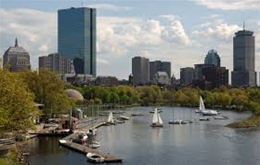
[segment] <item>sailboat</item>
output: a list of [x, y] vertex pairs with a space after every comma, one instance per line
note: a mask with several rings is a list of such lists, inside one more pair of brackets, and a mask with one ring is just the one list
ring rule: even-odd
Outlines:
[[173, 110], [173, 118], [167, 123], [172, 124], [186, 124], [188, 123], [184, 120], [180, 119], [174, 119], [174, 108]]
[[152, 121], [151, 127], [163, 127], [163, 122], [161, 118], [159, 113], [158, 112], [157, 108], [155, 108]]
[[115, 125], [115, 122], [113, 118], [113, 113], [111, 112], [110, 111], [107, 122], [106, 121], [105, 125]]
[[218, 112], [215, 110], [206, 110], [204, 103], [204, 102], [201, 96], [200, 95], [200, 99], [199, 110], [195, 110], [196, 113], [200, 113], [204, 116], [209, 116], [218, 115]]

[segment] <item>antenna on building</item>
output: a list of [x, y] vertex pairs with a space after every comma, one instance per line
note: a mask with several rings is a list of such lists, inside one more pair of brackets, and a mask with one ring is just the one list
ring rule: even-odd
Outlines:
[[245, 30], [245, 22], [243, 22], [243, 30]]
[[83, 5], [84, 1], [82, 0], [81, 4], [83, 8]]

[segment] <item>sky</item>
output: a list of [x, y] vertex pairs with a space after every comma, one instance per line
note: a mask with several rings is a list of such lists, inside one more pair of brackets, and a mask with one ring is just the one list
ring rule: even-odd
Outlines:
[[10, 46], [14, 46], [16, 36], [20, 46], [27, 50], [30, 54], [32, 69], [38, 68], [38, 56], [46, 56], [51, 53], [57, 52], [57, 13], [58, 9], [64, 9], [72, 7], [89, 7], [96, 8], [97, 12], [97, 76], [115, 76], [121, 79], [127, 79], [132, 70], [132, 58], [136, 56], [143, 56], [149, 58], [150, 61], [158, 60], [171, 62], [172, 72], [176, 78], [179, 78], [180, 72], [180, 68], [187, 67], [194, 67], [194, 64], [204, 63], [204, 59], [207, 53], [210, 49], [216, 49], [221, 59], [221, 65], [229, 69], [229, 75], [233, 68], [233, 41], [234, 33], [243, 29], [243, 21], [246, 29], [254, 32], [255, 40], [255, 57], [256, 61], [255, 68], [258, 73], [260, 70], [260, 0], [143, 0], [0, 0], [0, 54], [2, 55]]

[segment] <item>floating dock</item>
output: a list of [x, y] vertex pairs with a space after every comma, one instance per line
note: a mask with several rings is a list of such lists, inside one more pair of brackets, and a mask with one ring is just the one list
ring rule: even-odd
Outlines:
[[111, 155], [107, 153], [102, 153], [96, 149], [93, 149], [83, 145], [75, 143], [71, 141], [64, 140], [62, 143], [60, 141], [60, 145], [64, 147], [68, 148], [83, 154], [85, 155], [89, 152], [94, 153], [100, 155], [105, 158], [105, 162], [110, 163], [114, 163], [123, 162], [123, 160], [115, 156]]
[[[77, 136], [77, 133], [74, 133], [67, 136], [60, 140], [60, 142], [59, 142], [61, 146], [65, 147], [83, 154], [85, 155], [90, 152], [93, 153], [100, 155], [103, 157], [104, 157], [106, 163], [118, 163], [123, 162], [123, 159], [117, 157], [109, 154], [110, 153], [103, 153], [97, 149], [93, 149], [88, 147], [84, 145], [78, 144], [71, 141]], [[104, 120], [98, 120], [93, 123], [89, 125], [87, 125], [83, 128], [80, 129], [83, 130], [87, 131], [92, 128], [97, 128], [103, 125], [104, 125]]]

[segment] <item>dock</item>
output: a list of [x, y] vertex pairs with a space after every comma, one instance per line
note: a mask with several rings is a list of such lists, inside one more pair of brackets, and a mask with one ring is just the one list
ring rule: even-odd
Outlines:
[[[60, 145], [62, 146], [70, 149], [83, 154], [85, 155], [89, 152], [97, 154], [102, 156], [103, 157], [104, 157], [106, 163], [118, 163], [123, 162], [123, 159], [119, 158], [116, 156], [111, 155], [108, 153], [103, 153], [97, 149], [93, 149], [84, 145], [78, 144], [71, 141], [77, 136], [77, 133], [74, 133], [67, 136], [62, 139], [62, 144], [60, 141]], [[105, 121], [103, 118], [99, 118], [93, 123], [84, 125], [84, 127], [82, 126], [80, 126], [80, 130], [88, 131], [90, 129], [97, 128], [103, 125], [104, 125]]]
[[105, 158], [105, 162], [108, 163], [114, 163], [123, 162], [123, 160], [115, 156], [111, 155], [108, 153], [103, 153], [97, 150], [98, 149], [93, 149], [86, 146], [75, 143], [71, 141], [67, 141], [66, 139], [66, 143], [60, 143], [61, 146], [68, 148], [72, 150], [76, 151], [85, 155], [89, 152], [94, 153], [100, 155]]

